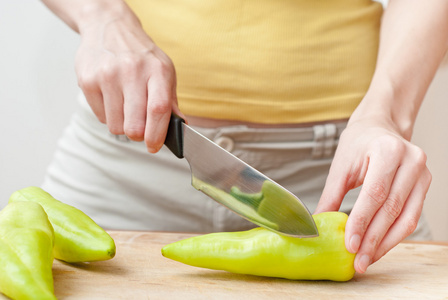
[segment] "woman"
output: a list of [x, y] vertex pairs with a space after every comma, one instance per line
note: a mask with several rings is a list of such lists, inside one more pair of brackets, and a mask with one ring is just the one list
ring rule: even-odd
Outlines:
[[[204, 3], [196, 1], [114, 1], [44, 0], [46, 4], [82, 37], [76, 60], [76, 71], [82, 92], [80, 108], [61, 142], [43, 187], [56, 197], [83, 210], [104, 227], [130, 229], [208, 231], [248, 229], [251, 225], [189, 187], [189, 166], [162, 147], [171, 111], [180, 115], [199, 131], [298, 195], [314, 213], [339, 209], [351, 213], [346, 228], [346, 248], [356, 254], [355, 269], [360, 273], [415, 230], [431, 180], [423, 151], [410, 142], [414, 122], [425, 93], [448, 46], [448, 2], [444, 0], [426, 2], [415, 0], [393, 0], [384, 12], [380, 4], [369, 0], [295, 1], [215, 1]], [[420, 226], [416, 233], [427, 239], [427, 232]]]

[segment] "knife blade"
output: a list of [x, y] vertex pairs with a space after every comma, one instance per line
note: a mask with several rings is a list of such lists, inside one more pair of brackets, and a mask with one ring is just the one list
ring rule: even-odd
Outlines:
[[315, 237], [319, 235], [317, 228], [309, 210], [299, 198], [260, 172], [210, 140], [186, 124], [184, 120], [173, 113], [171, 117], [165, 142], [166, 146], [179, 158], [185, 158], [189, 163], [192, 176], [191, 184], [195, 188], [249, 221], [255, 224], [283, 235], [297, 237]]

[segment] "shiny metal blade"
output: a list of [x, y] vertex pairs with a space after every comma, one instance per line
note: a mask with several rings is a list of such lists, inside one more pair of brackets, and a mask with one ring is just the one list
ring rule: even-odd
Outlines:
[[313, 218], [305, 205], [293, 194], [241, 160], [208, 139], [187, 125], [183, 123], [183, 154], [190, 166], [192, 175], [192, 185], [215, 200], [253, 223], [284, 235], [298, 237], [318, 237], [318, 231]]

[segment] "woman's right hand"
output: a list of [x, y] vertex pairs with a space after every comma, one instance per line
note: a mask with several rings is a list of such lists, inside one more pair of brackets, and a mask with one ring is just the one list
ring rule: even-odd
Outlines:
[[68, 0], [62, 1], [44, 0], [48, 6], [81, 36], [81, 43], [76, 55], [75, 68], [79, 85], [93, 111], [100, 122], [107, 124], [111, 133], [119, 135], [124, 134], [134, 141], [145, 141], [148, 151], [152, 153], [156, 152], [163, 146], [170, 117], [172, 111], [184, 117], [178, 109], [176, 93], [176, 77], [174, 65], [171, 60], [153, 41], [144, 31], [138, 18], [123, 1], [105, 2], [101, 0], [91, 1]]

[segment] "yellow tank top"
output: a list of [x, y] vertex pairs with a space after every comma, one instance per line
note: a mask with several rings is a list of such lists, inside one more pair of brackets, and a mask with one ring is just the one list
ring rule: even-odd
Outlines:
[[176, 70], [178, 83], [177, 90], [180, 109], [186, 114], [195, 116], [271, 124], [308, 122], [348, 118], [361, 100], [367, 89], [374, 71], [377, 54], [382, 4], [368, 0], [213, 0], [209, 1], [189, 0], [127, 0], [130, 6], [140, 19], [145, 30], [162, 50], [173, 60]]

